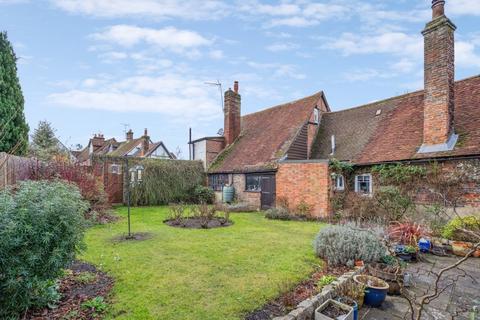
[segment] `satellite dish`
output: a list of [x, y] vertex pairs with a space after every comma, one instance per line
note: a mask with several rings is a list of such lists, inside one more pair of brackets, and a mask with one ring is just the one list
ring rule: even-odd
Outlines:
[[217, 131], [217, 135], [222, 136], [224, 135], [224, 131], [223, 128], [221, 128]]

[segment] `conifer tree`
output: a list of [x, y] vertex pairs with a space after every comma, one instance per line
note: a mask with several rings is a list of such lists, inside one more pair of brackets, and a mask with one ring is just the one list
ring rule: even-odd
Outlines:
[[29, 128], [25, 120], [24, 111], [24, 99], [17, 74], [17, 68], [16, 63], [17, 59], [12, 46], [8, 40], [6, 32], [0, 32], [0, 152], [5, 152], [20, 155], [26, 155], [28, 147], [28, 132]]
[[31, 138], [32, 138], [31, 151], [32, 155], [42, 160], [50, 160], [63, 152], [60, 149], [58, 140], [55, 135], [55, 130], [48, 121], [40, 121]]

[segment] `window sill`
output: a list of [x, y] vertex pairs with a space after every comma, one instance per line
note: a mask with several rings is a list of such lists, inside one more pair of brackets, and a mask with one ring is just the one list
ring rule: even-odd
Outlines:
[[244, 190], [244, 192], [251, 193], [261, 193], [261, 190], [256, 191], [252, 190]]

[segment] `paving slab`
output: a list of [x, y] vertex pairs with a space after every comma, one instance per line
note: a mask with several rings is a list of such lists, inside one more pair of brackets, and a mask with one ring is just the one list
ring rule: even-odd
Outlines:
[[[429, 320], [480, 320], [480, 258], [470, 258], [458, 268], [446, 272], [439, 283], [441, 291], [440, 295], [426, 306], [422, 319]], [[409, 289], [418, 296], [433, 292], [435, 276], [441, 269], [456, 262], [459, 258], [454, 256], [444, 257], [439, 257], [431, 255], [423, 255], [420, 262], [408, 264], [407, 272], [412, 274], [413, 285]], [[410, 309], [408, 303], [404, 298], [397, 296], [388, 296], [380, 308], [363, 307], [359, 312], [359, 319], [371, 320], [396, 319], [410, 319]], [[479, 311], [477, 315], [473, 311], [475, 306]]]

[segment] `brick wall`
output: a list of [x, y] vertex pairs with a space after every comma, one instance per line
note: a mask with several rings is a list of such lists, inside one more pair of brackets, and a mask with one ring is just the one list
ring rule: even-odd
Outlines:
[[261, 192], [251, 192], [245, 191], [245, 174], [233, 174], [231, 177], [235, 191], [235, 195], [236, 199], [240, 202], [248, 203], [253, 209], [260, 210], [261, 204], [260, 200], [261, 198]]
[[281, 197], [287, 199], [293, 213], [299, 203], [303, 201], [312, 206], [312, 215], [319, 217], [324, 217], [330, 215], [330, 175], [327, 161], [286, 161], [279, 164], [278, 170], [276, 176], [276, 196], [278, 200]]
[[[227, 146], [233, 142], [240, 134], [241, 128], [241, 97], [237, 91], [233, 91], [230, 89], [225, 92], [224, 100], [225, 100], [224, 106], [225, 110], [224, 115], [224, 129], [225, 145]], [[238, 90], [238, 87], [235, 88]]]
[[456, 28], [448, 18], [442, 15], [429, 22], [423, 32], [424, 38], [424, 76], [425, 86], [424, 109], [424, 137], [423, 141], [425, 145], [434, 145], [446, 143], [448, 139], [453, 132], [454, 92], [454, 32]]
[[208, 168], [218, 154], [223, 150], [224, 146], [224, 140], [223, 138], [220, 138], [216, 139], [208, 139], [206, 142], [206, 167]]

